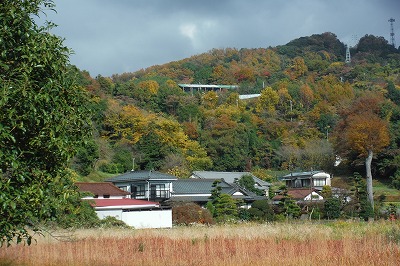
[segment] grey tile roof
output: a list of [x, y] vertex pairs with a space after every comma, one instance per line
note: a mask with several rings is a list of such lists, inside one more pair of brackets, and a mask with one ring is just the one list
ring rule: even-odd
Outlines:
[[207, 171], [194, 171], [192, 175], [193, 178], [206, 179], [223, 179], [228, 183], [232, 184], [235, 183], [235, 180], [239, 180], [242, 176], [248, 175], [252, 176], [256, 184], [260, 186], [264, 186], [269, 187], [271, 184], [253, 175], [252, 173], [248, 172], [227, 172]]
[[130, 171], [128, 172], [123, 174], [106, 180], [108, 182], [116, 183], [123, 182], [131, 181], [152, 180], [159, 180], [172, 181], [178, 179], [175, 176], [168, 174], [155, 171]]
[[174, 196], [167, 200], [170, 202], [205, 202], [210, 201], [210, 200], [209, 196], [186, 196], [178, 197]]
[[[247, 201], [253, 201], [259, 199], [265, 199], [265, 196], [258, 196], [254, 193], [246, 190], [237, 185], [233, 184], [229, 184], [223, 180], [217, 179], [200, 179], [191, 178], [187, 179], [179, 179], [173, 182], [173, 192], [170, 201], [195, 202], [205, 202], [210, 200], [209, 198], [214, 187], [212, 186], [215, 180], [222, 181], [218, 184], [221, 188], [221, 193], [227, 194], [232, 196], [233, 198], [240, 199]], [[234, 196], [235, 192], [240, 192], [244, 195], [235, 195]]]
[[[214, 187], [212, 186], [215, 180], [216, 179], [178, 179], [173, 182], [173, 194], [210, 194]], [[235, 187], [223, 181], [218, 184], [222, 188], [221, 193], [232, 194], [238, 190]]]
[[[170, 202], [206, 202], [212, 200], [209, 198], [211, 197], [207, 195], [203, 196], [193, 195], [190, 195], [186, 196], [180, 196], [182, 197], [173, 196], [169, 199], [167, 200]], [[255, 197], [245, 196], [232, 196], [232, 198], [236, 199], [240, 199], [245, 201], [249, 201], [251, 202], [255, 200], [262, 199], [267, 199], [264, 197], [258, 196], [254, 198]]]

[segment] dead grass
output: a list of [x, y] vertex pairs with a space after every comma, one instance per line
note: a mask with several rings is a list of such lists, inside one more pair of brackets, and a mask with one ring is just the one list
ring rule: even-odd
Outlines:
[[6, 248], [0, 248], [0, 265], [185, 265], [250, 265], [254, 266], [261, 265], [397, 265], [400, 260], [400, 223], [392, 222], [359, 223], [354, 222], [332, 222], [326, 224], [310, 223], [246, 224], [206, 227], [202, 226], [186, 227], [177, 227], [170, 229], [132, 230], [121, 229], [113, 230], [77, 230], [69, 241], [60, 242], [48, 236], [40, 238], [37, 243], [30, 246], [19, 245]]

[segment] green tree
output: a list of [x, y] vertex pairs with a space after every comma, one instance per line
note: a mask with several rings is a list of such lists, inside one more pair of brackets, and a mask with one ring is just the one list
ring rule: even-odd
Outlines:
[[288, 218], [296, 218], [300, 217], [301, 213], [301, 209], [297, 203], [292, 199], [290, 195], [288, 195], [288, 190], [286, 186], [281, 186], [279, 189], [281, 190], [281, 194], [283, 197], [279, 203], [278, 207], [280, 207], [282, 213]]
[[237, 182], [240, 186], [248, 190], [257, 194], [258, 195], [263, 195], [263, 191], [255, 187], [255, 182], [252, 176], [250, 175], [245, 175], [241, 177]]
[[214, 212], [214, 216], [217, 221], [226, 221], [230, 220], [235, 219], [237, 218], [238, 212], [236, 201], [230, 195], [223, 193], [221, 193], [218, 197], [213, 200]]
[[229, 194], [221, 193], [222, 189], [220, 185], [221, 181], [219, 180], [215, 180], [212, 185], [213, 189], [210, 197], [211, 201], [208, 202], [206, 206], [216, 220], [221, 222], [233, 219], [236, 219], [238, 214], [237, 203]]
[[327, 199], [332, 197], [332, 187], [328, 185], [326, 185], [322, 187], [321, 195], [322, 195], [324, 199]]
[[86, 108], [89, 99], [83, 89], [75, 85], [74, 81], [68, 73], [69, 49], [63, 45], [62, 39], [49, 33], [54, 24], [48, 23], [44, 26], [38, 26], [34, 19], [42, 12], [40, 8], [53, 9], [54, 5], [52, 0], [34, 0], [30, 1], [16, 0], [4, 0], [0, 6], [0, 51], [0, 132], [0, 218], [0, 242], [9, 244], [14, 240], [20, 242], [26, 240], [29, 245], [32, 237], [28, 227], [38, 231], [38, 223], [57, 215], [53, 207], [68, 204], [69, 192], [64, 191], [65, 181], [72, 177], [66, 170], [68, 163], [84, 140], [91, 133], [90, 116]]
[[267, 221], [273, 221], [274, 219], [274, 214], [273, 210], [267, 200], [258, 200], [254, 201], [250, 209], [249, 208], [249, 212], [253, 219]]
[[374, 216], [374, 210], [371, 203], [368, 199], [368, 196], [366, 184], [365, 180], [363, 180], [362, 176], [357, 172], [355, 172], [351, 178], [352, 182], [353, 199], [352, 200], [356, 207], [356, 212], [358, 213], [359, 217], [365, 219], [363, 220], [367, 220], [370, 218]]
[[78, 173], [85, 176], [91, 173], [94, 169], [94, 164], [97, 159], [99, 159], [99, 155], [98, 146], [94, 140], [92, 139], [86, 143], [81, 147], [79, 149], [72, 166]]
[[339, 198], [335, 198], [331, 197], [327, 199], [326, 199], [324, 203], [324, 211], [326, 218], [331, 219], [336, 219], [340, 217], [341, 203]]

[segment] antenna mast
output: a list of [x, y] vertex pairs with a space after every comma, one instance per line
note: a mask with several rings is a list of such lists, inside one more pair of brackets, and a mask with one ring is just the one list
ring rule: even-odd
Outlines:
[[390, 22], [390, 31], [391, 29], [390, 36], [390, 43], [394, 48], [395, 46], [394, 28], [393, 24], [395, 21], [395, 19], [393, 18], [391, 18], [387, 21]]

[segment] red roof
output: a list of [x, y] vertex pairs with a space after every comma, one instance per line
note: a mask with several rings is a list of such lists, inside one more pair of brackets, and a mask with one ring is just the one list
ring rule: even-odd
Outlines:
[[126, 191], [122, 190], [111, 183], [107, 182], [76, 182], [75, 185], [83, 192], [90, 192], [94, 194], [100, 196], [100, 195], [121, 196], [125, 196], [130, 195], [130, 193]]
[[95, 201], [94, 202], [93, 206], [98, 207], [104, 207], [123, 206], [138, 206], [136, 207], [145, 206], [159, 206], [159, 203], [150, 201], [141, 200], [125, 198], [123, 199], [87, 199], [93, 201]]

